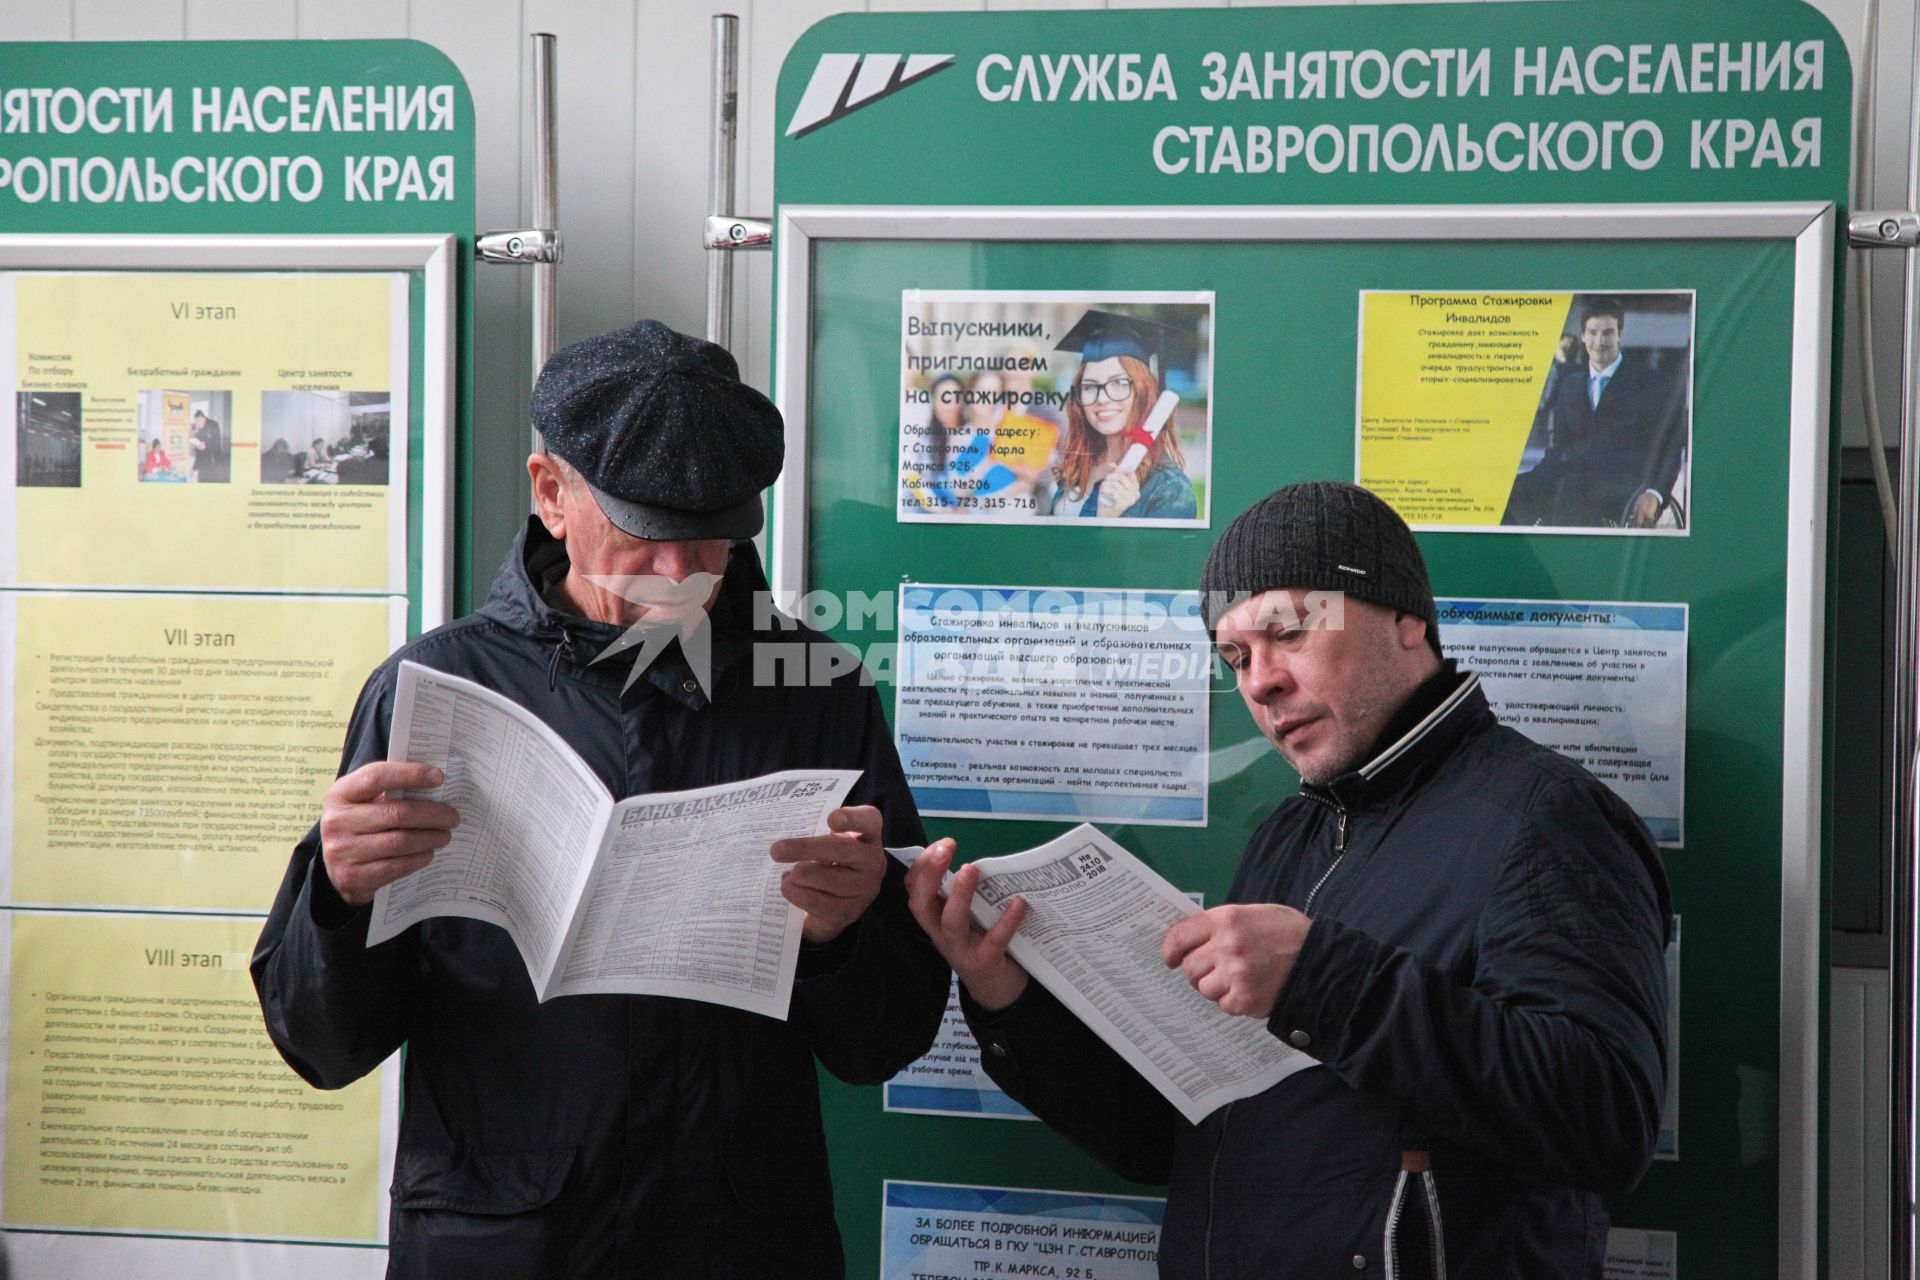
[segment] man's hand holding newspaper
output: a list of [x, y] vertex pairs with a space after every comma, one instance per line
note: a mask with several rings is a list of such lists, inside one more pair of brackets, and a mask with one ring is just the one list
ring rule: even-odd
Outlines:
[[934, 842], [909, 870], [906, 879], [910, 911], [973, 998], [984, 1009], [995, 1012], [1012, 1004], [1024, 991], [1030, 979], [1025, 970], [1006, 953], [1008, 945], [1029, 910], [1024, 897], [1013, 897], [992, 929], [983, 930], [972, 920], [973, 900], [981, 876], [978, 865], [964, 866], [943, 889], [942, 883], [958, 846], [951, 838]]
[[1310, 918], [1293, 908], [1278, 904], [1223, 905], [1194, 914], [1172, 927], [1162, 942], [1162, 958], [1169, 968], [1180, 966], [1193, 988], [1228, 1014], [1266, 1019], [1272, 1012], [1311, 925]]
[[990, 1012], [1005, 1009], [1024, 995], [1033, 979], [1097, 1034], [1194, 1124], [1223, 1103], [1262, 1091], [1315, 1062], [1270, 1033], [1264, 1022], [1310, 922], [1302, 914], [1277, 907], [1224, 907], [1207, 913], [1124, 848], [1085, 824], [1033, 850], [973, 862], [949, 875], [955, 844], [946, 839], [925, 850], [889, 850], [911, 868], [907, 878], [910, 910], [957, 973], [973, 1001]]

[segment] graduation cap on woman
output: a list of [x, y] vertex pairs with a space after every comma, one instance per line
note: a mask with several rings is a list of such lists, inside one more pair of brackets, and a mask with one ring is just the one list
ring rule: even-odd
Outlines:
[[1084, 363], [1128, 355], [1152, 366], [1155, 357], [1162, 357], [1180, 349], [1190, 341], [1189, 335], [1153, 320], [1103, 310], [1088, 310], [1056, 345], [1057, 350], [1079, 353]]

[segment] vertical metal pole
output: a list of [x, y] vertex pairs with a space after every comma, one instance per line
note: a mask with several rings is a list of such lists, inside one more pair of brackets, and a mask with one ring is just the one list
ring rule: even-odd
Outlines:
[[[716, 14], [712, 21], [712, 104], [707, 211], [708, 217], [733, 215], [736, 197], [735, 175], [737, 147], [738, 17], [730, 14]], [[709, 341], [732, 349], [733, 256], [728, 252], [707, 253], [706, 335]]]
[[[555, 36], [538, 32], [533, 37], [533, 97], [534, 119], [533, 158], [533, 229], [557, 234], [557, 143], [555, 97]], [[532, 361], [534, 378], [557, 348], [558, 261], [538, 261], [532, 265], [533, 287]], [[542, 447], [536, 431], [533, 446], [537, 451]]]
[[[1920, 824], [1915, 811], [1916, 726], [1920, 724], [1920, 687], [1915, 664], [1920, 655], [1920, 449], [1920, 251], [1909, 249], [1905, 256], [1906, 276], [1895, 576], [1895, 625], [1893, 675], [1893, 802], [1891, 996], [1891, 1071], [1890, 1134], [1894, 1145], [1891, 1184], [1891, 1276], [1896, 1280], [1920, 1278], [1920, 1243], [1916, 1230], [1916, 1190], [1920, 1185], [1920, 1077], [1915, 1076], [1920, 1057], [1916, 1009], [1920, 1004], [1920, 937], [1915, 928], [1920, 919], [1920, 846], [1915, 843]], [[1920, 125], [1910, 135], [1908, 209], [1920, 211]], [[1920, 11], [1916, 11], [1916, 36], [1920, 38]]]

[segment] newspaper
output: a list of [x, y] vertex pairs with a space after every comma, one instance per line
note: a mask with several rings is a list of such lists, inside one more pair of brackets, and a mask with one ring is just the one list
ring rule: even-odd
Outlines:
[[[1273, 1036], [1262, 1019], [1229, 1015], [1198, 993], [1178, 968], [1168, 969], [1161, 959], [1161, 942], [1172, 925], [1200, 909], [1185, 895], [1096, 828], [1084, 824], [1046, 844], [1021, 853], [976, 860], [981, 872], [972, 915], [981, 928], [990, 928], [1015, 895], [1027, 900], [1029, 912], [1009, 946], [1009, 954], [1195, 1124], [1225, 1103], [1256, 1094], [1317, 1062]], [[910, 865], [924, 850], [914, 848], [888, 851]]]
[[582, 758], [548, 726], [515, 702], [469, 681], [406, 661], [400, 666], [388, 759], [433, 764], [446, 774], [441, 787], [409, 794], [448, 803], [462, 815], [451, 840], [426, 867], [377, 891], [367, 941], [372, 946], [431, 916], [459, 916], [495, 923], [513, 936], [541, 1002], [560, 995], [616, 992], [680, 997], [735, 1007], [785, 1020], [805, 915], [780, 895], [781, 867], [768, 856], [774, 840], [826, 833], [826, 822], [860, 774], [849, 770], [794, 770], [696, 790], [635, 796], [617, 803]]

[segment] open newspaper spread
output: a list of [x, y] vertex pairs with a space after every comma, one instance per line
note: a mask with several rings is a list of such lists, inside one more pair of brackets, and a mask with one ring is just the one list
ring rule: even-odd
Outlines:
[[[972, 916], [982, 928], [991, 928], [1013, 897], [1025, 897], [1030, 911], [1009, 946], [1009, 954], [1195, 1124], [1221, 1105], [1259, 1093], [1316, 1061], [1273, 1036], [1262, 1019], [1229, 1015], [1198, 993], [1178, 968], [1168, 970], [1161, 958], [1161, 942], [1171, 926], [1199, 909], [1190, 899], [1098, 829], [1084, 824], [1046, 844], [1021, 853], [976, 860], [981, 873]], [[910, 865], [923, 849], [888, 850]]]
[[428, 866], [376, 892], [367, 945], [374, 945], [431, 916], [461, 916], [498, 924], [514, 938], [541, 1001], [560, 995], [613, 992], [681, 997], [736, 1007], [780, 1019], [787, 1017], [804, 914], [780, 895], [781, 868], [768, 854], [777, 839], [827, 833], [826, 820], [860, 775], [850, 770], [794, 770], [696, 790], [636, 796], [617, 803], [583, 760], [552, 729], [517, 703], [469, 681], [406, 661], [401, 663], [388, 759], [433, 764], [446, 774], [441, 787], [412, 794], [454, 806], [462, 821]]

